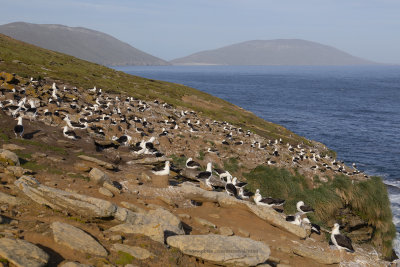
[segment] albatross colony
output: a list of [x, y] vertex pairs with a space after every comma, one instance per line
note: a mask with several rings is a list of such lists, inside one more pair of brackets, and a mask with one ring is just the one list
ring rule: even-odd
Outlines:
[[[219, 169], [213, 170], [211, 165], [223, 166], [223, 162], [234, 155], [240, 162], [245, 162], [248, 168], [253, 168], [261, 164], [282, 167], [297, 167], [305, 176], [340, 173], [362, 179], [366, 176], [354, 167], [350, 168], [333, 158], [321, 155], [318, 147], [310, 147], [303, 144], [294, 144], [284, 143], [282, 139], [268, 140], [248, 130], [244, 130], [224, 121], [216, 121], [205, 117], [195, 111], [179, 108], [158, 100], [146, 101], [122, 94], [108, 94], [97, 88], [86, 89], [74, 87], [64, 84], [58, 84], [44, 80], [38, 81], [31, 80], [22, 85], [16, 86], [13, 90], [0, 89], [0, 108], [9, 115], [17, 118], [18, 122], [14, 129], [16, 137], [21, 138], [23, 131], [23, 118], [28, 125], [30, 119], [56, 127], [68, 141], [93, 143], [99, 151], [126, 148], [135, 159], [139, 156], [160, 158], [164, 156], [181, 155], [188, 159], [182, 168], [196, 172], [193, 179], [203, 181], [209, 189], [225, 192], [232, 197], [254, 202], [254, 205], [272, 207], [284, 205], [285, 200], [261, 196], [259, 190], [254, 193], [246, 190], [246, 184], [241, 177], [233, 177], [227, 170]], [[297, 206], [298, 213], [285, 219], [299, 226], [310, 225], [309, 220], [305, 219], [307, 213], [315, 211], [300, 201]], [[153, 174], [159, 176], [169, 176], [172, 168], [178, 175], [181, 170], [165, 159], [163, 164], [153, 170]], [[337, 232], [339, 227], [335, 225], [332, 240], [339, 249], [350, 248], [349, 241]], [[201, 154], [206, 155], [207, 162], [202, 158]], [[207, 165], [207, 170], [200, 170]], [[196, 157], [199, 162], [192, 160]]]

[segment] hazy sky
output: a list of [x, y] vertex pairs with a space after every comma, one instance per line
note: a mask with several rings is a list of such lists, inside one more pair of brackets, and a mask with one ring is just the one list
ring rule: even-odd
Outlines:
[[258, 39], [298, 38], [314, 41], [333, 46], [357, 56], [380, 62], [400, 64], [400, 0], [394, 0], [117, 0], [113, 1], [99, 0], [87, 0], [83, 1], [73, 0], [0, 0], [1, 13], [0, 24], [18, 21], [86, 27], [107, 33], [144, 51], [167, 60], [187, 55], [198, 51], [212, 49], [239, 42]]

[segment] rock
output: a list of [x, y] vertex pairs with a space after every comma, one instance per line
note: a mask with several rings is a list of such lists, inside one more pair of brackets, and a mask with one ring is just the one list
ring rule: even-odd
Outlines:
[[103, 187], [100, 187], [102, 188], [98, 188], [100, 189], [98, 190], [100, 194], [101, 194], [108, 197], [113, 197], [114, 195], [112, 192], [107, 189]]
[[15, 144], [3, 144], [2, 148], [6, 150], [14, 151], [15, 150], [23, 150], [26, 148], [17, 145]]
[[153, 254], [147, 250], [146, 249], [134, 246], [130, 246], [116, 243], [117, 244], [113, 244], [112, 249], [112, 250], [117, 251], [121, 251], [127, 253], [136, 258], [140, 260], [144, 260], [150, 257], [154, 257], [154, 254]]
[[111, 183], [108, 181], [106, 181], [103, 183], [103, 187], [110, 191], [114, 194], [116, 195], [121, 193], [121, 191], [112, 184], [112, 181]]
[[87, 218], [112, 217], [116, 214], [118, 207], [114, 204], [105, 200], [57, 189], [40, 184], [35, 178], [28, 176], [21, 176], [14, 184], [31, 199], [40, 204], [46, 205], [57, 210], [67, 211], [73, 213], [78, 214]]
[[189, 219], [192, 217], [188, 214], [178, 214], [179, 217], [183, 219]]
[[66, 263], [61, 263], [63, 264], [57, 266], [61, 267], [93, 267], [90, 265], [82, 264], [78, 262], [64, 262]]
[[[0, 76], [4, 81], [5, 82], [11, 84], [18, 84], [19, 81], [16, 79], [14, 74], [6, 73], [7, 72], [2, 72], [1, 71]], [[18, 63], [17, 61], [16, 63]]]
[[7, 259], [11, 263], [19, 267], [36, 267], [45, 266], [50, 258], [43, 250], [29, 242], [22, 240], [18, 239], [6, 238], [0, 238], [0, 257]]
[[78, 157], [84, 160], [95, 163], [96, 164], [109, 170], [115, 170], [118, 168], [114, 165], [101, 160], [91, 157], [84, 155], [79, 155]]
[[211, 234], [209, 235], [195, 235], [173, 236], [168, 237], [167, 240], [168, 245], [180, 249], [182, 253], [206, 260], [218, 264], [226, 266], [230, 265], [239, 266], [255, 266], [268, 260], [270, 253], [269, 247], [264, 243], [247, 238], [244, 238], [236, 236], [224, 236]]
[[110, 240], [116, 242], [114, 241], [120, 242], [118, 241], [122, 241], [122, 236], [120, 235], [112, 235], [111, 237], [110, 235]]
[[7, 166], [6, 171], [7, 169], [7, 172], [18, 178], [27, 173], [31, 173], [31, 170], [25, 169], [19, 166]]
[[20, 166], [19, 158], [18, 157], [15, 153], [8, 150], [2, 149], [0, 149], [0, 164], [3, 163], [4, 165], [19, 166]]
[[250, 235], [251, 234], [247, 231], [240, 228], [239, 227], [238, 232], [245, 237], [249, 237]]
[[326, 252], [314, 246], [310, 247], [302, 245], [296, 245], [298, 246], [293, 246], [292, 249], [293, 253], [303, 257], [312, 259], [317, 262], [321, 264], [329, 264], [327, 265], [338, 263], [341, 261], [340, 257], [332, 251]]
[[[127, 212], [125, 220], [127, 223], [115, 226], [109, 229], [109, 231], [116, 231], [126, 233], [143, 234], [158, 242], [163, 243], [166, 236], [173, 234], [181, 235], [185, 234], [182, 225], [181, 221], [174, 215], [168, 211], [164, 209], [158, 209], [154, 210], [151, 210], [146, 213], [141, 213]], [[119, 208], [119, 213], [123, 213], [122, 208]], [[122, 215], [119, 220], [123, 219]]]
[[58, 156], [50, 156], [48, 157], [47, 158], [47, 159], [52, 161], [56, 163], [59, 163], [65, 160], [65, 158]]
[[204, 219], [198, 217], [194, 217], [194, 220], [198, 223], [204, 226], [209, 227], [216, 228], [216, 225]]
[[7, 194], [2, 192], [0, 192], [0, 203], [6, 203], [13, 206], [19, 205], [24, 203], [23, 202], [22, 200], [18, 198]]
[[85, 172], [89, 172], [91, 169], [91, 167], [85, 163], [81, 162], [78, 162], [74, 164], [74, 169], [77, 171]]
[[129, 223], [124, 223], [126, 224], [121, 224], [113, 227], [108, 230], [110, 231], [117, 232], [121, 232], [127, 234], [142, 234], [148, 237], [157, 242], [164, 243], [165, 235], [164, 233], [165, 231], [161, 224], [155, 223], [144, 224], [136, 225]]
[[148, 212], [144, 209], [132, 203], [126, 202], [122, 201], [124, 202], [119, 203], [126, 208], [131, 210], [135, 212], [141, 213], [145, 213]]
[[34, 159], [43, 158], [47, 157], [47, 154], [39, 152], [36, 152], [32, 154], [32, 158]]
[[51, 225], [51, 229], [53, 230], [54, 240], [58, 243], [66, 246], [74, 250], [80, 251], [82, 252], [100, 256], [107, 256], [108, 254], [104, 247], [98, 243], [95, 239], [86, 233], [82, 230], [71, 225], [59, 222], [53, 222]]
[[230, 236], [234, 235], [234, 234], [231, 228], [227, 227], [223, 227], [219, 228], [219, 233], [222, 235], [226, 236]]
[[106, 174], [102, 171], [97, 168], [93, 168], [89, 173], [89, 177], [91, 181], [93, 181], [98, 184], [101, 185], [106, 181], [110, 181], [110, 179], [107, 174]]
[[210, 214], [207, 216], [217, 219], [221, 218], [220, 217], [220, 215], [216, 214]]

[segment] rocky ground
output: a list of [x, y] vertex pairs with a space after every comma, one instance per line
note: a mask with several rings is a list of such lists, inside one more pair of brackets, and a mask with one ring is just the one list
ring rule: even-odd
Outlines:
[[[366, 179], [364, 174], [337, 162], [326, 153], [327, 149], [321, 144], [286, 144], [278, 140], [268, 140], [224, 122], [216, 122], [188, 110], [183, 110], [159, 102], [147, 103], [134, 99], [127, 101], [125, 95], [101, 94], [80, 88], [75, 89], [58, 81], [32, 81], [2, 73], [0, 101], [3, 109], [0, 113], [0, 234], [0, 263], [4, 266], [230, 266], [386, 266], [391, 263], [380, 260], [379, 255], [369, 244], [355, 244], [356, 253], [340, 252], [329, 246], [326, 236], [310, 234], [309, 230], [286, 222], [285, 216], [268, 207], [256, 206], [253, 201], [242, 200], [229, 196], [224, 192], [212, 191], [183, 166], [186, 158], [192, 157], [204, 167], [209, 161], [220, 168], [233, 160], [238, 163], [233, 174], [243, 181], [242, 173], [262, 164], [288, 168], [296, 166], [312, 186], [318, 186], [313, 180], [316, 174], [322, 176], [343, 172], [355, 181]], [[16, 124], [12, 108], [4, 108], [17, 105], [25, 97], [36, 102], [37, 114], [32, 120], [23, 110], [24, 138], [16, 138], [13, 131]], [[81, 139], [73, 140], [64, 137], [62, 128], [67, 124], [63, 119], [67, 114], [72, 122], [84, 117], [89, 120], [101, 117], [98, 121], [89, 122], [91, 127], [74, 130]], [[154, 145], [159, 154], [148, 151], [134, 152], [135, 143], [148, 139], [155, 136]], [[174, 166], [169, 175], [155, 176], [151, 168], [170, 159]], [[124, 134], [132, 139], [125, 144], [115, 140]], [[60, 88], [53, 100], [52, 82]], [[96, 108], [84, 110], [97, 104], [97, 113]], [[207, 152], [209, 147], [217, 152]], [[44, 112], [53, 112], [47, 117]], [[223, 145], [225, 139], [230, 145]]]

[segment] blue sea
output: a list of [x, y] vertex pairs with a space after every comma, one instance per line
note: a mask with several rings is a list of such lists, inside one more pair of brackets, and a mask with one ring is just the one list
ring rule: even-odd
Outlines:
[[[131, 67], [118, 67], [117, 69], [137, 76], [183, 84], [211, 94], [251, 111], [261, 118], [281, 125], [298, 134], [323, 143], [337, 152], [339, 159], [350, 165], [354, 162], [362, 170], [369, 174], [382, 176], [388, 186], [394, 219], [398, 232], [400, 232], [400, 66], [243, 66], [180, 66], [144, 67], [135, 66]], [[395, 248], [398, 255], [400, 255], [400, 242], [396, 241]]]

